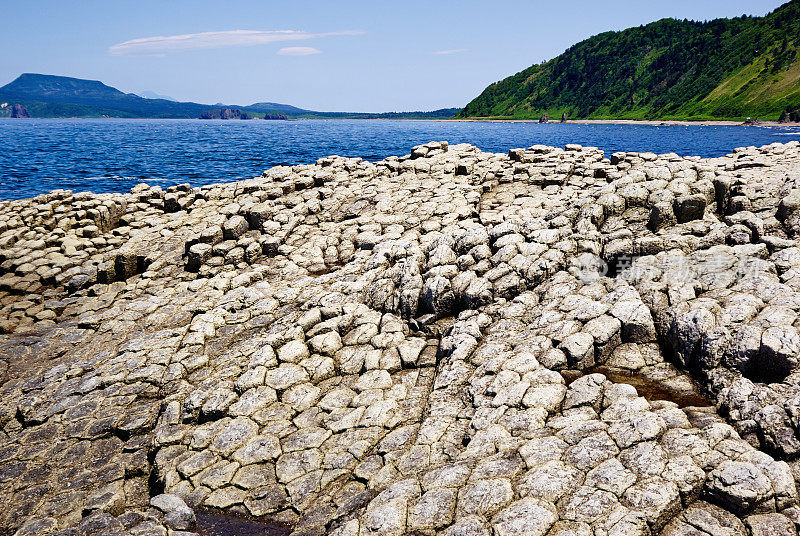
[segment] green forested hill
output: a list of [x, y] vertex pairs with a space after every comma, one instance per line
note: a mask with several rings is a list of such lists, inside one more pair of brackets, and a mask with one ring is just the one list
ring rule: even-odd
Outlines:
[[537, 118], [544, 113], [557, 120], [565, 111], [570, 118], [681, 119], [741, 119], [746, 116], [775, 119], [787, 108], [800, 109], [800, 0], [793, 0], [763, 17], [742, 17], [699, 22], [685, 20], [665, 19], [640, 27], [600, 34], [574, 45], [558, 57], [539, 65], [534, 65], [510, 77], [489, 86], [460, 112], [459, 117], [502, 117]]

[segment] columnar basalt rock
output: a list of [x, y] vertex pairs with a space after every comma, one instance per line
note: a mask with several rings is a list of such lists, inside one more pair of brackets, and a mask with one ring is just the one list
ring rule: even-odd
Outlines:
[[379, 162], [332, 156], [310, 165], [272, 167], [259, 178], [198, 188], [137, 186], [128, 194], [80, 194], [60, 190], [29, 200], [0, 202], [0, 390], [0, 532], [12, 534], [151, 534], [185, 536], [203, 529], [193, 507], [284, 522], [298, 535], [583, 535], [796, 534], [800, 516], [795, 478], [799, 476], [800, 279], [794, 194], [799, 190], [800, 143], [745, 148], [715, 159], [619, 152], [608, 158], [597, 148], [536, 146], [493, 155], [471, 146], [432, 142]]

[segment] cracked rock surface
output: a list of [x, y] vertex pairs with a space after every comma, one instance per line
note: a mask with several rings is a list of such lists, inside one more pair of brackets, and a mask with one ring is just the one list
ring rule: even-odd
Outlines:
[[800, 474], [800, 143], [742, 148], [725, 157], [709, 159], [640, 153], [605, 154], [597, 148], [536, 146], [493, 155], [467, 145], [432, 142], [379, 162], [332, 156], [310, 165], [271, 168], [258, 178], [197, 188], [136, 186], [129, 194], [81, 194], [61, 190], [0, 207], [0, 534], [184, 536], [202, 532], [200, 511], [279, 522], [295, 535], [588, 535], [796, 535], [800, 520], [796, 482]]

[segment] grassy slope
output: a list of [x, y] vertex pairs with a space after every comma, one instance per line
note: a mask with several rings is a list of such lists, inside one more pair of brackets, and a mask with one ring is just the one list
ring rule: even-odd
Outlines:
[[741, 119], [747, 116], [776, 119], [786, 107], [800, 107], [800, 56], [797, 51], [800, 40], [800, 0], [793, 0], [763, 18], [743, 17], [716, 20], [704, 23], [666, 19], [620, 32], [602, 33], [575, 45], [556, 58], [540, 65], [535, 65], [488, 87], [460, 113], [460, 117], [537, 118], [544, 113], [557, 120], [565, 111], [571, 118], [607, 119]]
[[734, 73], [717, 86], [714, 90], [699, 102], [697, 108], [704, 109], [718, 110], [724, 114], [729, 109], [733, 112], [772, 119], [776, 119], [780, 112], [788, 107], [796, 106], [800, 101], [800, 61], [796, 61], [787, 68], [776, 73], [772, 73], [768, 65], [769, 61], [767, 54], [763, 54], [751, 63]]

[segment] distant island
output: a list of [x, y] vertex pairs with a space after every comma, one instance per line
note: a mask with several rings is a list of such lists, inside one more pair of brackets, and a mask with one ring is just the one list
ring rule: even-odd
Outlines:
[[[425, 112], [394, 112], [380, 113], [320, 112], [272, 102], [260, 102], [245, 106], [221, 104], [209, 105], [190, 102], [181, 102], [160, 98], [145, 98], [136, 94], [123, 92], [99, 81], [35, 73], [25, 73], [10, 83], [0, 88], [0, 117], [11, 117], [15, 106], [22, 107], [30, 117], [57, 117], [94, 118], [106, 117], [123, 118], [244, 119], [248, 118], [281, 119], [313, 118], [324, 119], [434, 119], [451, 118], [461, 109], [451, 108]], [[228, 114], [222, 110], [231, 110], [231, 117], [221, 117]]]
[[225, 107], [204, 112], [199, 116], [199, 119], [203, 119], [210, 120], [214, 119], [219, 120], [249, 120], [254, 119], [277, 120], [286, 120], [289, 118], [284, 114], [272, 113], [266, 113], [262, 116], [252, 115], [239, 109], [233, 109]]
[[764, 17], [747, 16], [703, 22], [667, 19], [617, 32], [605, 32], [574, 45], [554, 59], [531, 67], [489, 86], [456, 115], [460, 118], [499, 118], [538, 119], [546, 114], [551, 118], [661, 120], [742, 120], [748, 117], [787, 121], [800, 118], [800, 0], [792, 0]]

